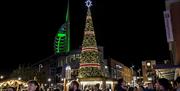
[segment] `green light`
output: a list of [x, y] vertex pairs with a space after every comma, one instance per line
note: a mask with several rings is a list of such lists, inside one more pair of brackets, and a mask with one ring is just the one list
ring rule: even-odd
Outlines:
[[67, 35], [59, 33], [58, 33], [59, 34], [56, 36], [62, 37]]
[[69, 0], [68, 0], [67, 9], [65, 20], [65, 22], [60, 28], [56, 36], [55, 43], [54, 42], [55, 46], [54, 44], [55, 49], [55, 53], [59, 53], [57, 54], [62, 53], [68, 53], [70, 50], [70, 28], [69, 13]]

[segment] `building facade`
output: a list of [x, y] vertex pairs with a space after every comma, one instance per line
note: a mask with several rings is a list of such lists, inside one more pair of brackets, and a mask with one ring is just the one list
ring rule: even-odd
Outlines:
[[[51, 82], [55, 83], [62, 82], [63, 82], [63, 80], [66, 76], [66, 67], [69, 66], [71, 67], [71, 78], [69, 79], [76, 79], [78, 75], [79, 64], [80, 58], [80, 54], [81, 48], [75, 50], [73, 50], [68, 53], [69, 54], [63, 55], [59, 55], [55, 54], [48, 57], [32, 65], [33, 68], [37, 70], [37, 73], [46, 75], [46, 77], [43, 82], [47, 82], [47, 79], [50, 78], [51, 78]], [[100, 55], [101, 60], [105, 59], [103, 57], [104, 54], [103, 51], [104, 50], [102, 46], [98, 46], [98, 50]], [[105, 69], [105, 66], [104, 67]]]
[[155, 80], [155, 71], [154, 67], [156, 66], [156, 61], [154, 60], [144, 60], [146, 61], [142, 61], [142, 68], [143, 80], [146, 84], [146, 82], [151, 82]]
[[133, 78], [133, 70], [132, 69], [128, 67], [116, 60], [111, 58], [108, 59], [109, 65], [108, 63], [109, 67], [108, 65], [109, 69], [109, 72], [110, 76], [109, 77], [114, 79], [118, 79], [123, 78], [127, 85], [129, 83], [130, 84], [132, 82]]
[[178, 65], [180, 64], [180, 11], [179, 13], [180, 9], [180, 0], [165, 0], [166, 10], [165, 12], [164, 10], [164, 17], [166, 30], [167, 40], [169, 44], [169, 49], [171, 53], [171, 58], [173, 59], [171, 59], [173, 64]]

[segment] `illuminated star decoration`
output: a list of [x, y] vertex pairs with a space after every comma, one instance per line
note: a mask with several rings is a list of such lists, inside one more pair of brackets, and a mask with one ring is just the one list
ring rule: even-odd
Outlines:
[[88, 0], [85, 2], [87, 7], [90, 8], [92, 5], [92, 1]]

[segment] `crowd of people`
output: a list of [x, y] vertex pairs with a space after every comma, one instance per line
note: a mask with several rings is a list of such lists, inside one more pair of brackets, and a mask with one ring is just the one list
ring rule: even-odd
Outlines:
[[176, 77], [178, 78], [172, 83], [170, 83], [170, 81], [168, 79], [164, 78], [160, 78], [156, 81], [157, 82], [153, 84], [151, 83], [150, 82], [146, 88], [145, 86], [140, 84], [139, 86], [131, 87], [126, 85], [123, 79], [119, 79], [118, 82], [118, 83], [115, 87], [115, 91], [180, 91], [180, 77]]
[[[156, 81], [156, 83], [152, 84], [153, 83], [147, 84], [149, 85], [145, 87], [144, 85], [140, 85], [139, 83], [139, 85], [134, 87], [128, 86], [126, 85], [124, 80], [123, 79], [119, 79], [118, 82], [119, 83], [115, 86], [114, 91], [180, 91], [180, 77], [176, 77], [178, 78], [172, 83], [170, 83], [170, 81], [165, 78], [161, 78]], [[38, 82], [34, 80], [31, 80], [27, 82], [28, 86], [27, 87], [27, 91], [43, 91], [42, 88], [41, 90]], [[81, 91], [85, 91], [83, 90], [81, 90], [79, 87], [79, 83], [76, 81], [72, 81], [70, 86], [69, 87], [69, 91]], [[90, 89], [92, 90], [86, 90], [87, 91], [103, 91], [105, 90], [100, 90], [100, 84], [96, 84], [93, 89], [94, 90]], [[9, 87], [5, 90], [8, 91], [16, 91], [16, 89], [12, 87]], [[60, 91], [59, 89], [55, 89], [52, 91]]]

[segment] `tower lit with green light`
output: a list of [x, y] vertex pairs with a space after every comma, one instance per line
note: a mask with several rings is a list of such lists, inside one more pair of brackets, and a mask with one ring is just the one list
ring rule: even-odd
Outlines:
[[69, 52], [70, 50], [70, 27], [69, 12], [69, 0], [68, 1], [67, 9], [65, 23], [60, 27], [56, 35], [54, 43], [54, 48], [55, 54], [64, 54]]

